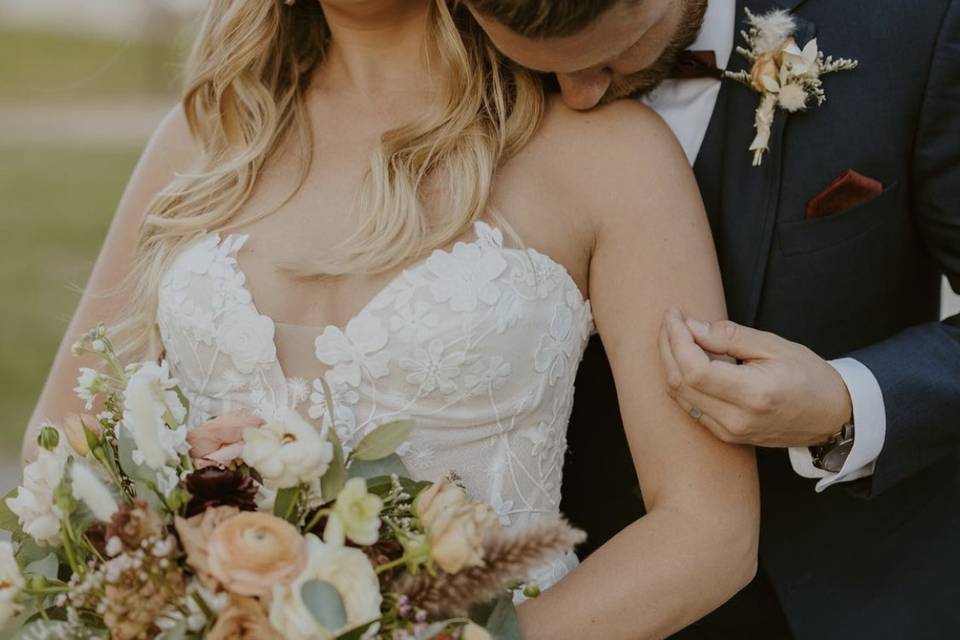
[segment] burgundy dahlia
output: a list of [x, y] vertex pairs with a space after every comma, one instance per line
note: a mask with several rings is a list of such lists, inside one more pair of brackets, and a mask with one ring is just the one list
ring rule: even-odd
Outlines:
[[257, 511], [255, 499], [258, 488], [256, 482], [248, 476], [238, 471], [216, 466], [211, 466], [194, 471], [184, 481], [185, 488], [192, 496], [187, 506], [186, 517], [191, 517], [215, 506], [234, 506], [243, 511]]

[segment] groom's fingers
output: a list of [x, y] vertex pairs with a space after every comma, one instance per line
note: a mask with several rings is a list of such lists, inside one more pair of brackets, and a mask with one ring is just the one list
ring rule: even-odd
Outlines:
[[736, 444], [740, 443], [737, 437], [728, 427], [726, 421], [731, 419], [736, 411], [735, 407], [711, 397], [707, 396], [688, 387], [682, 387], [676, 392], [675, 399], [677, 404], [695, 420], [710, 431], [717, 438], [727, 443]]
[[782, 346], [782, 339], [771, 333], [761, 331], [740, 325], [731, 321], [703, 322], [689, 317], [685, 323], [693, 335], [697, 343], [707, 351], [718, 354], [731, 356], [739, 360], [748, 360], [767, 359], [777, 354]]
[[676, 314], [668, 314], [664, 323], [670, 358], [675, 365], [678, 375], [674, 374], [671, 385], [675, 390], [681, 383], [708, 395], [724, 399], [736, 397], [738, 388], [743, 382], [744, 373], [739, 366], [728, 362], [712, 359], [695, 340], [686, 322]]

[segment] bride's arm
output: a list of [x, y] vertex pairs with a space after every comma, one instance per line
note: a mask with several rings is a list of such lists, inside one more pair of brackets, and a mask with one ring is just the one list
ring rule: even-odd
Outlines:
[[[720, 320], [726, 314], [715, 252], [697, 186], [681, 150], [664, 124], [645, 108], [630, 103], [606, 109], [574, 135], [590, 136], [568, 146], [589, 159], [578, 162], [589, 177], [589, 206], [595, 214], [595, 246], [590, 265], [589, 288], [596, 322], [615, 376], [621, 412], [648, 513], [597, 551], [561, 583], [520, 608], [525, 640], [564, 638], [658, 638], [667, 636], [712, 611], [748, 583], [755, 573], [759, 515], [758, 485], [753, 451], [724, 444], [696, 423], [671, 400], [658, 354], [658, 336], [664, 311], [675, 305], [697, 316]], [[597, 460], [596, 473], [603, 474], [603, 460]], [[599, 163], [601, 167], [584, 168], [584, 161]], [[599, 149], [594, 157], [583, 149]], [[597, 423], [596, 429], [613, 427]]]
[[96, 326], [98, 322], [112, 323], [123, 311], [123, 300], [113, 292], [133, 264], [139, 228], [149, 201], [172, 180], [175, 172], [184, 170], [190, 166], [197, 152], [181, 110], [177, 108], [167, 116], [154, 135], [136, 168], [120, 202], [107, 236], [79, 304], [56, 354], [50, 373], [26, 430], [22, 455], [25, 461], [33, 460], [36, 449], [36, 433], [41, 425], [48, 422], [59, 424], [67, 415], [84, 412], [84, 405], [72, 392], [80, 366], [94, 366], [98, 363], [91, 356], [73, 357], [70, 351], [73, 342], [84, 332]]

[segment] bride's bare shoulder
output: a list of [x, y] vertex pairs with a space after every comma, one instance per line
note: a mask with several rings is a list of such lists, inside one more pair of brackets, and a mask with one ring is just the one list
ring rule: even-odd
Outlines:
[[[518, 159], [521, 165], [540, 178], [539, 182], [551, 187], [550, 197], [562, 200], [577, 209], [580, 215], [587, 211], [597, 224], [607, 221], [616, 211], [629, 212], [633, 218], [649, 220], [656, 212], [645, 206], [658, 198], [654, 194], [697, 192], [688, 161], [671, 130], [653, 110], [635, 100], [620, 100], [589, 111], [575, 111], [565, 106], [559, 98], [552, 98], [548, 104], [541, 128]], [[649, 215], [637, 216], [638, 210], [649, 211]]]

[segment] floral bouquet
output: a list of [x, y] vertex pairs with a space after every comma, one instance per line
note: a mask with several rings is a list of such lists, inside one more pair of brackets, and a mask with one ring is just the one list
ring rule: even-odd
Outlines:
[[90, 409], [100, 400], [106, 409], [95, 418], [79, 416], [40, 430], [38, 458], [24, 469], [23, 482], [0, 504], [0, 528], [10, 531], [12, 542], [0, 542], [0, 627], [16, 618], [18, 638], [213, 639], [518, 639], [514, 596], [536, 597], [537, 586], [524, 582], [532, 570], [579, 543], [583, 535], [562, 522], [507, 535], [491, 506], [470, 500], [454, 475], [432, 484], [412, 481], [396, 453], [415, 427], [407, 421], [384, 424], [361, 440], [347, 456], [333, 429], [319, 430], [292, 409], [274, 422], [240, 410], [187, 429], [189, 405], [165, 363], [121, 364], [103, 326], [96, 328], [75, 344], [74, 353], [95, 353], [103, 359], [103, 370], [82, 369], [76, 391]]

